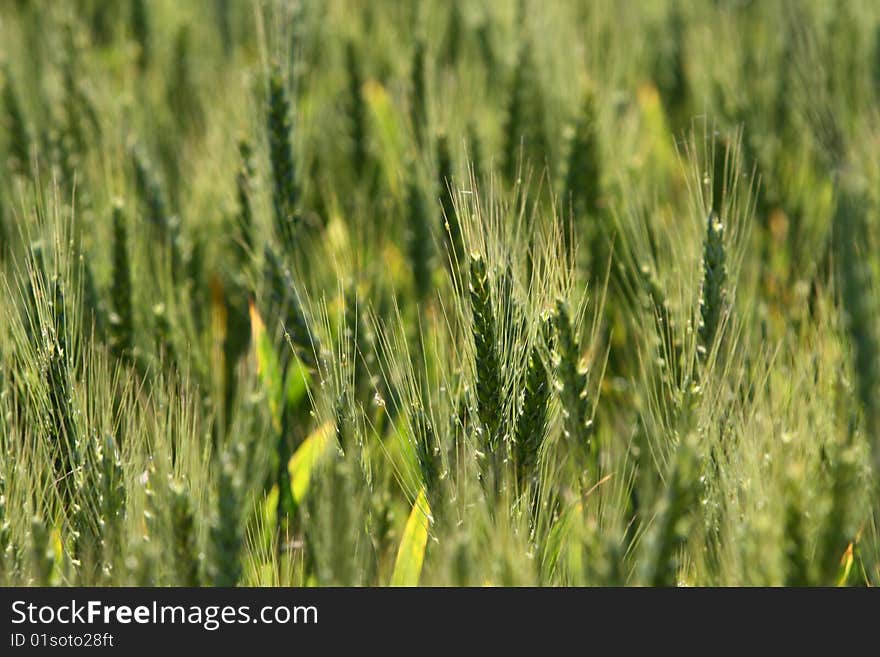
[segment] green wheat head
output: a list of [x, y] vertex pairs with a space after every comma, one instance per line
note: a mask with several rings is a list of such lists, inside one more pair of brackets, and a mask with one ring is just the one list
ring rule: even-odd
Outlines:
[[414, 178], [408, 184], [407, 204], [409, 235], [409, 250], [416, 292], [418, 298], [422, 303], [426, 302], [431, 292], [431, 278], [432, 274], [431, 263], [431, 248], [430, 217], [427, 204], [418, 181]]
[[151, 21], [146, 0], [131, 0], [130, 23], [130, 31], [138, 46], [137, 61], [139, 70], [143, 71], [148, 68], [151, 62], [153, 54], [152, 49], [152, 36]]
[[352, 147], [351, 156], [353, 169], [357, 178], [362, 179], [365, 175], [368, 162], [367, 139], [367, 111], [362, 91], [363, 81], [358, 56], [358, 50], [353, 40], [346, 41], [345, 56], [346, 68], [348, 79], [348, 110]]
[[109, 318], [114, 348], [119, 355], [124, 354], [132, 348], [134, 331], [133, 318], [132, 284], [126, 218], [122, 203], [119, 201], [114, 204], [112, 212], [112, 225], [113, 229], [112, 248], [113, 264], [111, 280], [111, 298], [113, 311]]
[[588, 374], [580, 369], [581, 352], [567, 302], [559, 298], [553, 317], [554, 341], [555, 339], [554, 360], [556, 371], [556, 387], [562, 404], [566, 438], [582, 453], [589, 455], [592, 449], [593, 425], [588, 394]]
[[253, 149], [252, 145], [246, 138], [242, 138], [238, 144], [240, 167], [236, 175], [236, 192], [238, 205], [236, 217], [236, 222], [243, 254], [247, 257], [254, 252], [254, 212], [252, 198], [254, 191], [255, 178], [256, 174]]
[[698, 496], [699, 462], [694, 442], [695, 438], [692, 434], [678, 445], [665, 493], [659, 502], [650, 533], [645, 539], [644, 556], [640, 568], [641, 582], [651, 586], [676, 586], [681, 568], [681, 552], [691, 535], [695, 522], [695, 509]]
[[244, 543], [244, 529], [242, 523], [242, 483], [238, 465], [233, 452], [227, 452], [220, 460], [218, 465], [220, 470], [217, 485], [217, 505], [214, 519], [210, 531], [210, 537], [212, 552], [212, 560], [209, 572], [213, 586], [234, 586], [239, 582], [242, 572], [241, 553]]
[[300, 196], [296, 178], [296, 171], [292, 139], [293, 126], [291, 104], [284, 78], [280, 69], [276, 65], [272, 70], [268, 80], [269, 90], [267, 109], [267, 130], [272, 178], [272, 195], [274, 210], [274, 224], [276, 233], [282, 244], [286, 253], [294, 253], [298, 205]]
[[593, 94], [588, 94], [584, 103], [584, 107], [574, 129], [570, 144], [561, 198], [563, 203], [562, 215], [564, 223], [563, 235], [567, 252], [571, 251], [575, 229], [583, 227], [597, 234], [597, 227], [590, 224], [599, 221], [598, 211], [600, 207], [601, 189], [601, 154], [599, 148]]
[[426, 73], [426, 46], [424, 40], [418, 38], [413, 53], [411, 75], [410, 117], [417, 145], [421, 147], [424, 144], [428, 127], [428, 103]]
[[698, 348], [701, 359], [706, 360], [712, 350], [722, 323], [727, 301], [726, 288], [727, 281], [726, 260], [724, 240], [724, 227], [718, 215], [712, 212], [707, 219], [703, 256], [703, 279], [701, 291], [700, 306], [699, 344]]
[[516, 182], [520, 167], [525, 161], [543, 171], [550, 153], [549, 140], [546, 130], [544, 100], [532, 46], [527, 40], [520, 48], [514, 72], [504, 131], [504, 140], [502, 161], [505, 179], [510, 183]]
[[498, 447], [500, 429], [502, 421], [502, 402], [501, 375], [495, 313], [492, 300], [491, 283], [484, 259], [480, 254], [472, 254], [470, 261], [470, 280], [469, 291], [472, 320], [472, 333], [475, 357], [475, 382], [478, 416], [482, 426], [482, 446], [491, 453]]
[[171, 556], [175, 571], [175, 580], [185, 586], [199, 586], [201, 582], [200, 563], [200, 552], [197, 542], [195, 515], [189, 495], [185, 488], [180, 484], [169, 482], [168, 495], [169, 510], [168, 511], [172, 540]]
[[845, 183], [838, 192], [834, 231], [839, 254], [838, 263], [840, 274], [841, 299], [845, 313], [845, 323], [852, 345], [857, 397], [864, 413], [866, 434], [871, 438], [875, 465], [880, 472], [880, 403], [878, 399], [878, 387], [880, 383], [880, 343], [877, 336], [875, 320], [877, 316], [872, 271], [858, 245], [863, 242], [866, 230], [864, 214], [867, 202], [861, 192]]
[[547, 428], [547, 419], [551, 388], [548, 371], [544, 361], [545, 350], [540, 343], [545, 336], [549, 338], [549, 318], [543, 336], [539, 335], [529, 354], [527, 369], [519, 414], [516, 425], [515, 438], [515, 457], [518, 481], [522, 487], [536, 476], [539, 456]]
[[179, 218], [171, 214], [166, 193], [155, 170], [147, 158], [142, 148], [136, 146], [132, 150], [132, 157], [136, 192], [143, 209], [144, 217], [156, 230], [157, 238], [170, 255], [172, 276], [176, 282], [183, 273], [183, 259]]
[[19, 176], [29, 176], [31, 164], [31, 136], [19, 97], [15, 88], [9, 67], [7, 65], [4, 70], [4, 83], [2, 96], [4, 116], [3, 124], [6, 129], [8, 154], [7, 163], [10, 169]]

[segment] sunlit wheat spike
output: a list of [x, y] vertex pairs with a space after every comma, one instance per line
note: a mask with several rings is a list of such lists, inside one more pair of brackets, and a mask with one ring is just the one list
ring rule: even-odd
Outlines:
[[458, 63], [462, 49], [463, 36], [466, 30], [464, 24], [460, 0], [452, 0], [449, 4], [449, 16], [446, 28], [442, 50], [445, 61], [448, 65], [454, 66]]
[[470, 162], [470, 166], [474, 179], [478, 182], [483, 182], [486, 178], [486, 166], [483, 153], [483, 143], [478, 130], [474, 122], [468, 123], [467, 154]]
[[412, 412], [412, 424], [415, 435], [414, 448], [420, 471], [432, 509], [436, 512], [436, 507], [439, 501], [439, 485], [442, 472], [441, 453], [437, 437], [430, 419], [423, 409], [416, 406]]
[[6, 133], [8, 141], [8, 164], [11, 170], [18, 175], [25, 176], [30, 175], [31, 146], [32, 140], [30, 132], [20, 100], [15, 87], [11, 72], [8, 66], [4, 66], [3, 71], [4, 75], [2, 100], [3, 104], [3, 125], [6, 129]]
[[112, 259], [111, 296], [113, 313], [110, 317], [110, 323], [114, 348], [118, 354], [124, 354], [131, 349], [133, 336], [133, 313], [132, 286], [127, 226], [125, 213], [121, 201], [116, 201], [113, 206], [112, 215], [113, 236], [112, 241]]
[[647, 302], [654, 319], [659, 347], [660, 363], [665, 370], [672, 384], [677, 387], [681, 381], [681, 373], [682, 348], [668, 300], [657, 276], [653, 269], [646, 265], [638, 269]]
[[113, 555], [121, 547], [123, 535], [123, 522], [125, 513], [127, 493], [122, 457], [117, 443], [112, 434], [108, 433], [104, 436], [100, 462], [100, 514], [104, 529], [103, 538], [105, 555]]
[[550, 389], [548, 373], [542, 355], [543, 351], [537, 343], [531, 349], [528, 361], [527, 370], [520, 411], [516, 426], [515, 443], [517, 478], [520, 486], [525, 486], [529, 479], [536, 476], [539, 452], [545, 437]]
[[513, 78], [504, 131], [502, 163], [504, 177], [511, 184], [516, 182], [522, 165], [527, 162], [542, 171], [550, 152], [545, 124], [546, 118], [541, 82], [534, 57], [532, 44], [526, 39], [520, 47]]
[[554, 364], [556, 369], [557, 387], [562, 405], [565, 422], [565, 433], [569, 440], [586, 454], [590, 453], [593, 430], [587, 387], [588, 381], [587, 373], [581, 370], [581, 350], [576, 337], [568, 304], [564, 299], [558, 299], [556, 306], [553, 321], [555, 344]]
[[88, 144], [86, 135], [84, 111], [83, 94], [79, 83], [82, 76], [80, 69], [79, 44], [80, 40], [77, 27], [68, 21], [63, 28], [63, 58], [61, 66], [62, 85], [64, 90], [63, 105], [64, 114], [62, 132], [62, 138], [65, 142], [69, 157], [73, 159], [72, 167], [75, 167], [81, 159]]
[[496, 322], [491, 293], [491, 283], [484, 259], [480, 254], [472, 254], [470, 261], [470, 293], [472, 326], [475, 354], [476, 393], [478, 405], [478, 414], [483, 430], [483, 444], [487, 450], [492, 451], [497, 447], [502, 416], [502, 399], [500, 361], [498, 351]]
[[588, 93], [584, 101], [582, 112], [576, 123], [569, 147], [567, 164], [562, 192], [564, 229], [563, 236], [566, 250], [570, 252], [576, 227], [588, 225], [587, 221], [594, 222], [598, 221], [597, 212], [600, 202], [600, 156], [593, 94]]
[[63, 284], [56, 275], [52, 280], [51, 328], [48, 332], [52, 337], [47, 356], [48, 362], [45, 372], [46, 382], [49, 398], [49, 441], [55, 454], [55, 472], [61, 493], [65, 500], [71, 501], [74, 493], [74, 479], [71, 475], [79, 464], [79, 444], [71, 388], [71, 355], [68, 350], [66, 309]]
[[865, 514], [864, 506], [860, 502], [864, 495], [863, 460], [859, 446], [854, 439], [854, 427], [851, 427], [844, 442], [837, 444], [832, 455], [830, 503], [821, 528], [816, 559], [818, 567], [818, 581], [812, 583], [825, 586], [836, 585], [840, 569], [841, 558], [848, 546], [857, 542]]
[[418, 38], [413, 51], [411, 75], [410, 117], [417, 145], [421, 147], [424, 143], [428, 125], [428, 102], [426, 73], [426, 48], [424, 39]]
[[29, 244], [28, 259], [28, 276], [26, 284], [25, 299], [26, 310], [25, 315], [25, 329], [29, 339], [36, 340], [41, 333], [39, 301], [40, 297], [45, 294], [48, 284], [44, 244], [40, 241], [36, 241]]
[[276, 64], [269, 75], [269, 94], [267, 106], [267, 129], [269, 148], [269, 158], [271, 163], [275, 231], [283, 246], [286, 253], [293, 254], [295, 247], [295, 236], [299, 195], [292, 138], [293, 123], [291, 103], [282, 71]]
[[431, 291], [431, 270], [432, 240], [430, 230], [430, 220], [427, 203], [417, 179], [413, 177], [408, 184], [407, 205], [409, 236], [409, 251], [417, 298], [423, 303], [427, 300]]
[[346, 42], [345, 57], [346, 68], [348, 79], [348, 111], [351, 134], [353, 170], [358, 178], [363, 178], [366, 170], [368, 157], [367, 144], [367, 110], [363, 95], [363, 82], [357, 47], [352, 39]]
[[166, 93], [167, 101], [174, 114], [179, 126], [185, 131], [190, 130], [201, 132], [204, 126], [204, 111], [193, 71], [194, 65], [191, 42], [191, 30], [189, 24], [184, 24], [177, 31], [174, 41], [172, 70], [168, 78], [169, 82]]
[[796, 491], [791, 491], [786, 494], [791, 498], [786, 501], [785, 510], [784, 554], [785, 560], [785, 586], [809, 586], [814, 580], [809, 555], [809, 550], [805, 533], [805, 525], [803, 513], [799, 500], [795, 499]]
[[706, 359], [711, 352], [723, 320], [723, 314], [726, 309], [726, 288], [727, 278], [724, 236], [724, 227], [718, 215], [713, 212], [707, 218], [703, 255], [703, 277], [700, 302], [699, 351], [701, 358]]
[[130, 23], [130, 30], [138, 46], [137, 61], [139, 70], [143, 71], [150, 65], [152, 57], [152, 41], [151, 18], [149, 14], [147, 0], [131, 0]]
[[665, 29], [668, 35], [666, 46], [655, 60], [655, 78], [664, 109], [673, 126], [680, 126], [685, 119], [684, 113], [689, 101], [690, 89], [686, 63], [687, 59], [685, 30], [686, 26], [680, 3], [673, 3], [666, 19]]
[[834, 233], [838, 255], [837, 259], [844, 319], [852, 347], [852, 359], [856, 382], [856, 393], [864, 414], [866, 433], [871, 440], [876, 471], [880, 472], [880, 388], [880, 340], [877, 335], [876, 322], [877, 315], [876, 286], [873, 279], [871, 265], [860, 245], [866, 243], [866, 224], [865, 215], [868, 204], [863, 193], [845, 181], [838, 191], [837, 205], [834, 220]]
[[196, 522], [189, 494], [181, 484], [171, 483], [169, 487], [169, 499], [170, 507], [169, 511], [172, 540], [173, 565], [176, 573], [176, 582], [181, 585], [188, 586], [200, 586], [200, 571], [199, 550], [197, 545]]
[[84, 327], [87, 333], [94, 330], [94, 337], [99, 341], [105, 339], [107, 318], [103, 299], [99, 293], [94, 276], [93, 267], [90, 259], [83, 259], [81, 267], [84, 323]]
[[243, 484], [235, 453], [229, 452], [223, 455], [218, 463], [216, 512], [210, 531], [210, 537], [212, 548], [212, 561], [209, 575], [214, 586], [236, 586], [240, 580], [242, 573], [241, 553], [244, 542], [242, 520], [242, 494]]
[[234, 20], [233, 11], [233, 2], [230, 0], [215, 0], [214, 5], [214, 15], [223, 48], [224, 55], [228, 57], [231, 55], [235, 46], [235, 39], [236, 31], [233, 27]]
[[96, 452], [101, 448], [92, 437], [86, 437], [81, 448], [82, 457], [77, 469], [69, 475], [74, 480], [75, 496], [71, 505], [70, 524], [74, 555], [87, 581], [93, 577], [101, 558], [104, 525], [100, 513], [100, 490], [99, 471]]
[[136, 145], [132, 149], [132, 158], [136, 190], [144, 211], [145, 218], [157, 229], [157, 235], [161, 243], [167, 248], [171, 258], [172, 277], [176, 281], [183, 272], [183, 256], [181, 250], [180, 223], [179, 219], [171, 214], [165, 190], [142, 148]]
[[254, 245], [254, 215], [252, 197], [254, 192], [255, 172], [255, 167], [252, 144], [245, 138], [241, 138], [238, 144], [240, 163], [239, 169], [236, 175], [236, 189], [238, 205], [236, 219], [238, 232], [243, 255], [246, 257], [253, 253]]
[[152, 315], [153, 333], [156, 347], [158, 352], [165, 358], [167, 362], [176, 363], [179, 361], [173, 338], [173, 327], [166, 306], [160, 303], [153, 306], [151, 310]]
[[660, 499], [649, 534], [645, 537], [640, 576], [643, 583], [650, 586], [677, 586], [681, 564], [681, 553], [691, 534], [694, 522], [694, 510], [698, 496], [699, 463], [694, 444], [694, 436], [689, 436], [678, 445], [671, 472], [666, 482], [665, 491]]
[[494, 75], [498, 66], [495, 40], [493, 31], [494, 27], [494, 22], [491, 10], [487, 5], [486, 15], [477, 27], [476, 35], [482, 62], [491, 80]]

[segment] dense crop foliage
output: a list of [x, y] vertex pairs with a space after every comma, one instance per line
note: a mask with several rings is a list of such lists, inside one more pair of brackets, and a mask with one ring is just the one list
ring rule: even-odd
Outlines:
[[876, 585], [880, 580], [880, 249], [880, 9], [874, 2], [658, 0], [654, 2], [491, 0], [193, 0], [6, 0], [0, 11], [0, 583], [34, 585]]

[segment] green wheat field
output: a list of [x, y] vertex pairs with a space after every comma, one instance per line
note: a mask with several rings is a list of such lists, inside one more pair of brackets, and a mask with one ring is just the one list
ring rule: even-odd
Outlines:
[[3, 0], [0, 4], [0, 585], [190, 586], [874, 586], [880, 582], [880, 5], [870, 0], [368, 0]]

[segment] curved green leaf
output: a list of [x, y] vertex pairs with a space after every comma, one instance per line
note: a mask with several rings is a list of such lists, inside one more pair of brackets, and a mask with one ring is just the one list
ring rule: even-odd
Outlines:
[[292, 497], [295, 504], [299, 506], [304, 498], [308, 489], [313, 469], [330, 452], [330, 448], [335, 446], [334, 426], [332, 422], [327, 421], [310, 434], [303, 442], [291, 458], [288, 464], [288, 471], [290, 476]]
[[251, 327], [259, 377], [266, 394], [273, 425], [277, 431], [281, 432], [281, 421], [283, 406], [284, 384], [282, 371], [277, 354], [267, 333], [265, 325], [252, 299], [249, 304]]
[[398, 551], [394, 569], [391, 579], [391, 586], [400, 586], [413, 587], [418, 585], [423, 564], [428, 536], [428, 530], [431, 519], [431, 513], [424, 488], [422, 487], [407, 521]]

